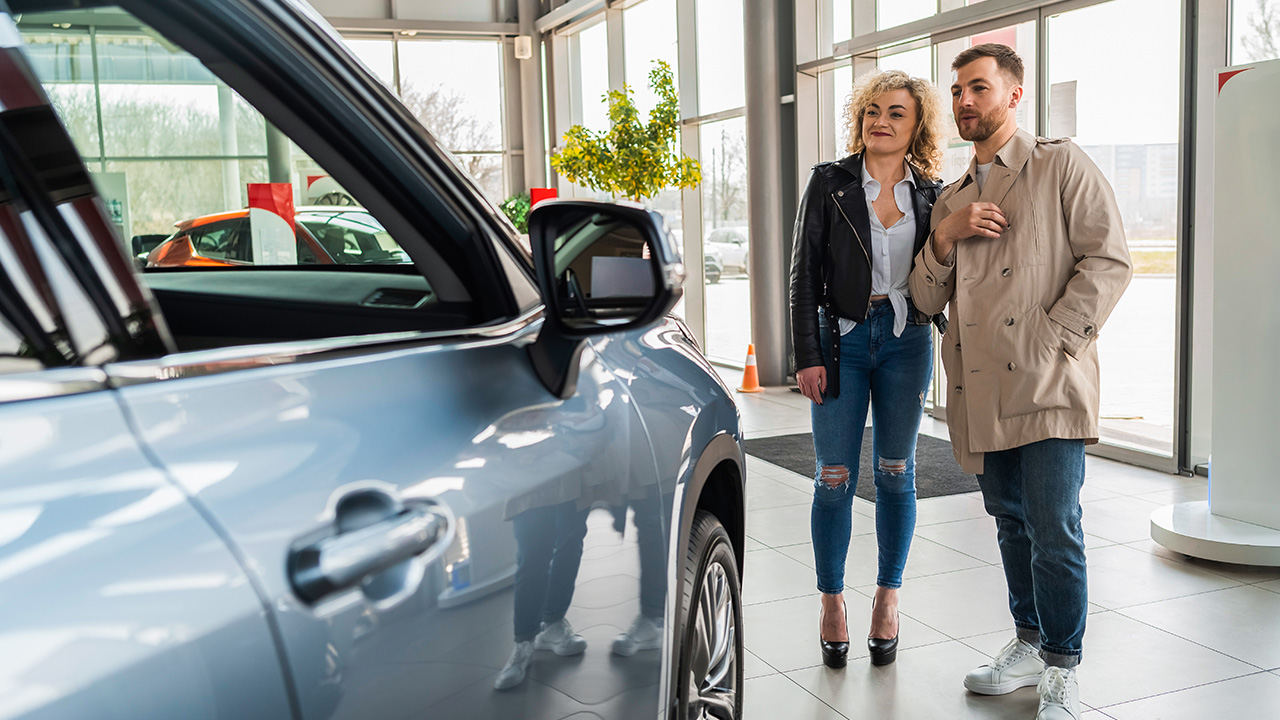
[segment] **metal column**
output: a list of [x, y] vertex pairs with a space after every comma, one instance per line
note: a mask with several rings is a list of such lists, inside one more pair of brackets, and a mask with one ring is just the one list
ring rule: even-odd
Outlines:
[[750, 278], [752, 339], [755, 345], [760, 380], [763, 385], [782, 385], [788, 373], [788, 335], [787, 331], [789, 260], [785, 255], [783, 206], [782, 127], [779, 40], [779, 10], [777, 2], [755, 4], [744, 14], [746, 103], [746, 136], [748, 175], [748, 216], [750, 239]]
[[520, 34], [532, 38], [533, 54], [531, 58], [517, 61], [520, 67], [520, 85], [524, 180], [525, 188], [547, 186], [546, 150], [543, 106], [542, 69], [543, 46], [542, 37], [534, 26], [540, 11], [540, 0], [519, 0], [518, 10]]

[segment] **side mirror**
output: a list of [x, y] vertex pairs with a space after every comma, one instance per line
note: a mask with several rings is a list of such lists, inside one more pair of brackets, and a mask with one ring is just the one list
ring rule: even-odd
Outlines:
[[605, 333], [622, 332], [649, 326], [665, 315], [678, 301], [686, 272], [673, 239], [660, 214], [639, 207], [593, 201], [558, 200], [541, 202], [530, 214], [528, 224], [536, 275], [546, 308], [542, 333], [530, 349], [537, 373], [551, 392], [564, 399], [574, 394], [581, 351], [587, 337]]

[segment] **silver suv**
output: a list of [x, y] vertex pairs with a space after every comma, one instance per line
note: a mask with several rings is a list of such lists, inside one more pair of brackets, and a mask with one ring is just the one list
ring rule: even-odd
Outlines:
[[[741, 717], [743, 668], [740, 589], [744, 544], [744, 455], [737, 407], [681, 324], [669, 315], [685, 272], [662, 217], [637, 207], [566, 201], [542, 204], [530, 217], [530, 248], [399, 102], [358, 64], [310, 8], [291, 0], [0, 0], [0, 658], [0, 718], [650, 718]], [[318, 265], [299, 262], [291, 222], [297, 185], [314, 167], [332, 177], [385, 232], [392, 262]], [[186, 218], [245, 209], [252, 264], [136, 268], [120, 223], [151, 236]], [[160, 141], [184, 143], [207, 129], [210, 144], [157, 159], [138, 156]], [[236, 135], [266, 155], [243, 163], [215, 146]], [[150, 127], [157, 116], [174, 124], [163, 139]], [[178, 110], [124, 114], [121, 105]], [[204, 94], [213, 105], [177, 101]]]

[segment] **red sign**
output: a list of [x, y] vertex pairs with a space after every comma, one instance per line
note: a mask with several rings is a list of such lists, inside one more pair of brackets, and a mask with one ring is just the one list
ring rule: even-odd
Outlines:
[[269, 211], [279, 216], [287, 222], [291, 230], [294, 228], [294, 214], [293, 191], [291, 183], [251, 183], [247, 185], [249, 209], [256, 208]]
[[557, 197], [557, 190], [554, 188], [530, 188], [530, 197], [531, 207], [537, 205], [540, 201], [548, 199], [553, 199]]

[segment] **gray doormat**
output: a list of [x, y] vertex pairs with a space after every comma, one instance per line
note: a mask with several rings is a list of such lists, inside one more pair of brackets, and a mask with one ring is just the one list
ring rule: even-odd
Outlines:
[[[979, 491], [976, 477], [963, 471], [955, 460], [950, 442], [927, 435], [919, 434], [916, 453], [916, 478], [917, 498], [921, 499]], [[816, 459], [811, 433], [803, 433], [745, 440], [745, 446], [748, 454], [807, 477], [815, 477]], [[872, 478], [872, 428], [866, 428], [861, 451], [859, 480], [856, 491], [857, 496], [869, 501], [875, 501], [875, 490]]]

